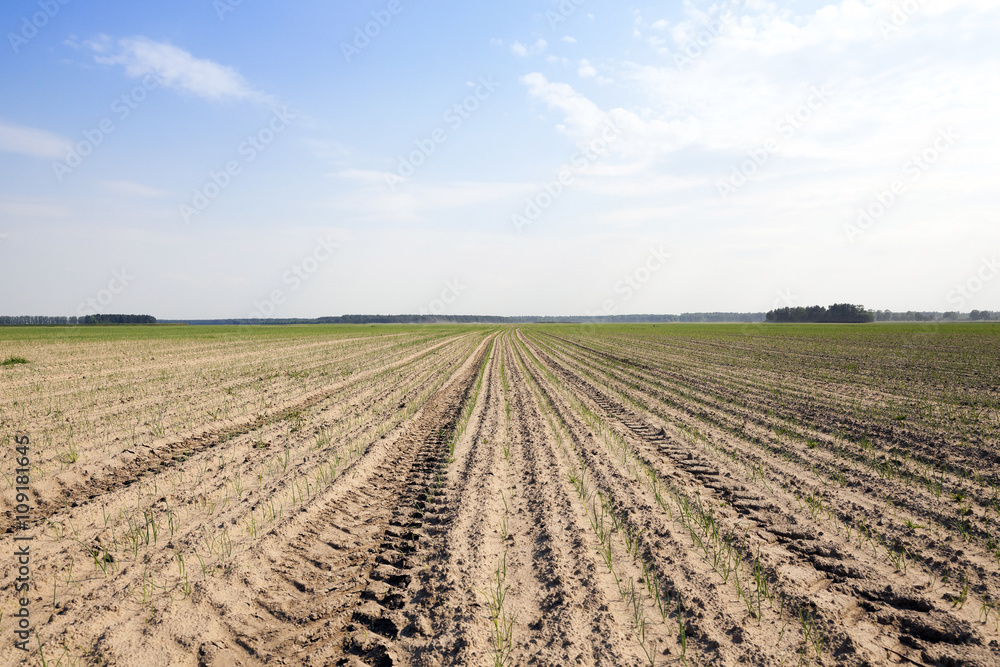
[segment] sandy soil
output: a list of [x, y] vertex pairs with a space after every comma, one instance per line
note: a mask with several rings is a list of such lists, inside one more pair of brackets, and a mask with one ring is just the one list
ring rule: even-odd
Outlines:
[[[12, 488], [0, 495], [3, 551], [12, 552], [14, 535], [32, 537], [30, 609], [47, 664], [170, 665], [884, 665], [1000, 665], [1000, 572], [990, 539], [994, 501], [985, 482], [999, 471], [988, 442], [957, 448], [936, 428], [860, 420], [860, 407], [845, 409], [847, 380], [811, 381], [789, 377], [776, 392], [766, 369], [739, 371], [740, 350], [685, 341], [671, 347], [528, 329], [337, 340], [330, 349], [314, 341], [285, 346], [281, 373], [268, 372], [262, 359], [280, 347], [207, 345], [132, 351], [162, 371], [165, 411], [189, 415], [135, 439], [120, 426], [157, 406], [156, 391], [130, 391], [132, 373], [100, 375], [107, 391], [68, 379], [98, 372], [89, 362], [54, 352], [48, 371], [61, 390], [58, 417], [35, 402], [22, 414], [35, 431], [97, 415], [125, 414], [79, 438], [77, 462], [65, 463], [60, 448], [40, 449], [33, 528], [16, 529]], [[4, 642], [10, 646], [16, 567], [10, 558], [0, 561]], [[878, 406], [894, 401], [890, 388], [859, 384], [851, 391]], [[927, 460], [939, 460], [943, 446], [956, 448], [937, 488]], [[16, 413], [17, 390], [37, 395], [24, 377], [0, 398], [7, 411]], [[975, 469], [958, 501], [940, 491], [962, 481], [964, 468]], [[18, 664], [25, 655], [5, 646], [0, 665]], [[35, 642], [26, 664], [43, 664]], [[206, 372], [218, 385], [214, 391], [198, 380]]]

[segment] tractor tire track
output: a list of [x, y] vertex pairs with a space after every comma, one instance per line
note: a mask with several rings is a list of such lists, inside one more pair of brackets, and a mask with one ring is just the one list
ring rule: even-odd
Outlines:
[[589, 398], [607, 415], [621, 424], [638, 441], [640, 454], [665, 474], [701, 487], [698, 496], [725, 498], [741, 518], [758, 527], [766, 560], [779, 573], [790, 596], [800, 608], [812, 608], [831, 619], [826, 626], [828, 642], [844, 659], [866, 654], [873, 660], [884, 661], [891, 655], [919, 664], [993, 664], [997, 657], [995, 642], [988, 649], [987, 640], [967, 619], [957, 618], [903, 581], [897, 581], [892, 569], [870, 558], [855, 559], [850, 543], [811, 527], [807, 518], [796, 519], [797, 508], [778, 496], [732, 481], [733, 475], [723, 463], [682, 442], [610, 396], [592, 381], [535, 346], [536, 354], [579, 395]]
[[487, 339], [452, 378], [430, 398], [396, 442], [385, 442], [363, 458], [343, 487], [320, 506], [301, 513], [283, 533], [292, 538], [267, 547], [249, 584], [255, 592], [251, 609], [230, 627], [234, 642], [243, 648], [249, 661], [262, 664], [280, 664], [290, 656], [309, 656], [310, 664], [371, 665], [380, 666], [408, 664], [400, 640], [428, 630], [420, 613], [423, 559], [429, 548], [434, 520], [431, 495], [441, 488], [442, 461], [456, 420], [468, 395], [490, 343]]
[[[112, 470], [106, 472], [100, 476], [82, 480], [75, 484], [61, 483], [59, 502], [38, 498], [32, 514], [42, 521], [65, 507], [77, 507], [121, 488], [128, 487], [141, 480], [143, 476], [168, 470], [194, 455], [214, 448], [232, 439], [260, 429], [268, 425], [286, 420], [294, 415], [332, 398], [349, 387], [364, 381], [385, 370], [399, 368], [418, 361], [444, 346], [455, 343], [455, 339], [449, 339], [407, 357], [384, 368], [373, 369], [343, 381], [312, 391], [269, 412], [240, 420], [235, 425], [203, 430], [198, 434], [163, 444], [155, 448], [144, 445], [137, 446], [135, 450], [125, 450], [135, 456], [131, 460], [122, 462]], [[12, 508], [5, 511], [0, 521], [0, 533], [13, 533], [17, 525]]]

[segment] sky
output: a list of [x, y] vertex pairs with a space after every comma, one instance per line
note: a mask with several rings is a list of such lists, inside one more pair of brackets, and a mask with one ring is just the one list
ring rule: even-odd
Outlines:
[[768, 310], [777, 307], [848, 302], [890, 310], [1000, 310], [1000, 189], [996, 185], [1000, 147], [1000, 4], [992, 0], [921, 0], [614, 2], [595, 0], [268, 2], [260, 0], [8, 0], [0, 15], [0, 315], [150, 314], [162, 319], [305, 317], [356, 314], [584, 315]]

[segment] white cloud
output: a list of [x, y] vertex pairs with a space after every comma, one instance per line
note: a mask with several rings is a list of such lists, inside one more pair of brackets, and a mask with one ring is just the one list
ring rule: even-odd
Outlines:
[[598, 132], [607, 120], [607, 114], [593, 102], [573, 89], [569, 84], [550, 82], [543, 74], [536, 72], [524, 76], [521, 80], [529, 89], [529, 95], [544, 102], [548, 106], [566, 114], [564, 124], [575, 139], [584, 140]]
[[[108, 52], [113, 45], [113, 41], [109, 35], [101, 34], [95, 39], [91, 40], [87, 40], [82, 44], [96, 53], [104, 54]], [[76, 48], [80, 47], [73, 41], [69, 42]]]
[[30, 157], [48, 159], [63, 159], [71, 146], [69, 141], [55, 134], [39, 129], [12, 124], [0, 120], [0, 152], [14, 153]]
[[525, 45], [520, 42], [514, 42], [510, 48], [513, 55], [520, 57], [526, 57], [543, 54], [549, 45], [545, 39], [539, 39], [534, 45], [528, 46]]
[[576, 38], [575, 38], [571, 36], [567, 35], [563, 37], [560, 40], [566, 43], [572, 44], [576, 44], [577, 42]]
[[[577, 75], [593, 80], [601, 72], [611, 72], [637, 98], [621, 109], [608, 111], [626, 129], [616, 150], [657, 170], [679, 149], [699, 151], [694, 169], [707, 176], [714, 170], [726, 172], [769, 138], [777, 138], [783, 165], [769, 165], [764, 178], [809, 174], [818, 179], [831, 170], [855, 171], [862, 183], [873, 172], [891, 173], [939, 127], [953, 125], [976, 129], [976, 146], [995, 145], [998, 133], [987, 117], [1000, 103], [1000, 83], [994, 75], [999, 58], [969, 58], [956, 51], [946, 58], [926, 58], [926, 50], [955, 31], [923, 15], [929, 4], [907, 17], [893, 43], [887, 43], [877, 28], [878, 21], [892, 15], [893, 3], [845, 0], [798, 16], [769, 2], [743, 5], [746, 14], [719, 20], [688, 7], [686, 19], [673, 24], [664, 43], [698, 45], [694, 58], [682, 68], [673, 63], [581, 61]], [[555, 128], [579, 142], [593, 131], [593, 119], [606, 112], [566, 84], [550, 82], [539, 73], [523, 78], [531, 96], [564, 115]], [[806, 109], [808, 119], [786, 138], [778, 124], [808, 103], [811, 88], [825, 83], [834, 94], [815, 109]], [[960, 5], [982, 23], [978, 39], [985, 40], [998, 18], [978, 0]], [[958, 13], [948, 16], [958, 21], [964, 39], [975, 40], [974, 31]], [[969, 169], [978, 183], [990, 169], [983, 154], [978, 175]]]
[[644, 118], [635, 112], [619, 107], [606, 111], [568, 84], [549, 81], [543, 74], [535, 72], [522, 77], [521, 81], [528, 87], [530, 96], [541, 101], [549, 107], [562, 113], [564, 118], [555, 128], [576, 143], [589, 142], [602, 134], [610, 121], [621, 130], [620, 136], [611, 146], [612, 151], [622, 158], [647, 162], [662, 153], [672, 151], [692, 142], [697, 135], [697, 118], [675, 119]]
[[599, 74], [598, 71], [587, 58], [580, 61], [577, 71], [578, 76], [585, 79], [594, 79], [598, 85], [607, 85], [615, 82], [613, 79], [605, 77]]
[[110, 51], [107, 40], [87, 43], [96, 54], [95, 59], [98, 63], [123, 66], [129, 77], [138, 78], [155, 73], [163, 85], [182, 90], [213, 101], [244, 100], [259, 102], [274, 102], [270, 97], [256, 90], [234, 69], [206, 59], [199, 59], [184, 50], [167, 43], [154, 41], [144, 37], [118, 40], [119, 53], [112, 55], [101, 55]]

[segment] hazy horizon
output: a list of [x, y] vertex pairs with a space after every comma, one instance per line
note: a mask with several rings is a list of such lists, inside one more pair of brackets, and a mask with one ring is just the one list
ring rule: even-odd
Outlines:
[[995, 185], [1000, 58], [993, 43], [1000, 29], [1000, 5], [985, 0], [796, 2], [786, 6], [761, 2], [605, 3], [582, 0], [436, 5], [387, 0], [332, 6], [296, 2], [279, 8], [238, 0], [187, 0], [166, 4], [32, 0], [0, 7], [2, 31], [0, 131], [0, 315], [147, 313], [161, 319], [310, 318], [358, 313], [535, 316], [767, 311], [774, 308], [845, 302], [901, 312], [1000, 310], [998, 192]]

